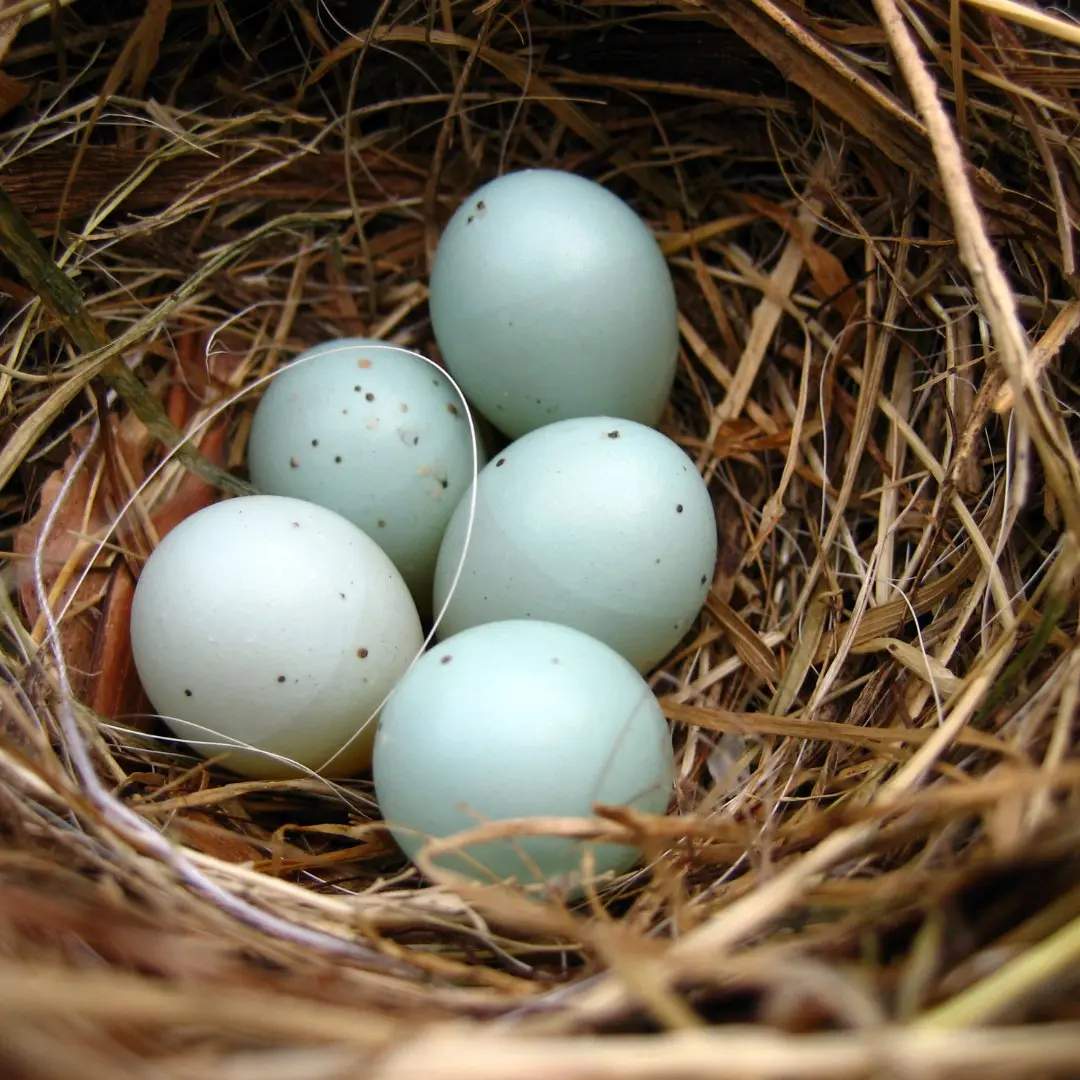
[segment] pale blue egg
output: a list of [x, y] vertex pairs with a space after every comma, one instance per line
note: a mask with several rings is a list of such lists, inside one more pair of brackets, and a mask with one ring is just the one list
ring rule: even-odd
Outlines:
[[[373, 773], [377, 800], [398, 844], [413, 858], [428, 837], [445, 837], [488, 821], [541, 817], [593, 817], [593, 804], [622, 805], [650, 813], [664, 813], [671, 797], [674, 771], [670, 733], [656, 698], [638, 672], [610, 648], [579, 631], [542, 621], [509, 621], [472, 628], [439, 644], [416, 663], [399, 683], [383, 713], [374, 748]], [[634, 847], [555, 837], [530, 837], [490, 842], [465, 849], [466, 857], [443, 856], [440, 865], [485, 881], [513, 878], [523, 884], [546, 882], [579, 892], [586, 850], [594, 860], [596, 874], [623, 872], [639, 857]]]
[[598, 183], [565, 171], [537, 169], [510, 173], [477, 189], [456, 212], [439, 240], [430, 283], [430, 309], [434, 333], [448, 368], [473, 403], [498, 428], [513, 438], [553, 421], [587, 415], [611, 415], [653, 425], [658, 421], [674, 380], [678, 348], [677, 310], [673, 284], [666, 260], [649, 228], [626, 203]]
[[359, 528], [325, 507], [287, 497], [257, 495], [218, 502], [188, 517], [165, 536], [146, 562], [136, 587], [131, 616], [131, 644], [136, 667], [147, 696], [175, 733], [207, 757], [239, 743], [252, 748], [228, 750], [224, 764], [252, 777], [288, 777], [301, 772], [274, 754], [315, 770], [327, 763], [330, 776], [348, 775], [369, 765], [378, 708], [424, 644], [419, 614], [402, 578], [385, 553]]
[[[442, 638], [486, 622], [527, 617], [574, 626], [615, 648], [641, 671], [649, 671], [682, 639], [697, 618], [712, 582], [717, 551], [715, 514], [707, 487], [687, 454], [665, 435], [638, 423], [603, 416], [563, 421], [531, 432], [498, 454], [481, 472], [476, 486], [475, 517], [465, 553], [472, 499], [468, 493], [456, 507], [441, 546], [435, 576], [434, 611], [447, 607], [438, 631]], [[465, 558], [456, 588], [450, 592], [464, 552]]]
[[261, 492], [305, 499], [338, 512], [370, 535], [391, 558], [407, 582], [422, 611], [429, 605], [434, 567], [443, 532], [456, 503], [475, 477], [469, 424], [462, 401], [444, 373], [417, 354], [381, 342], [354, 338], [324, 342], [300, 354], [301, 361], [273, 379], [255, 411], [247, 450], [252, 481]]

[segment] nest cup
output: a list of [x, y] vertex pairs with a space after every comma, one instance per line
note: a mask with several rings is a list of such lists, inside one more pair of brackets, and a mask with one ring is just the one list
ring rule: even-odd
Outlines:
[[[779, 4], [316, 3], [311, 0], [61, 0], [0, 11], [0, 215], [5, 595], [0, 699], [0, 1075], [15, 1077], [500, 1077], [864, 1077], [897, 1071], [1065, 1077], [1080, 1061], [1077, 558], [1080, 529], [1075, 221], [1080, 28], [1063, 12], [997, 0]], [[134, 582], [158, 540], [193, 511], [245, 488], [244, 445], [261, 385], [302, 349], [334, 337], [376, 337], [439, 359], [427, 312], [427, 282], [440, 229], [471, 190], [511, 168], [558, 167], [603, 182], [652, 227], [674, 275], [680, 310], [680, 371], [659, 427], [691, 455], [713, 493], [721, 555], [706, 606], [692, 630], [649, 680], [672, 727], [679, 767], [671, 813], [479, 826], [471, 839], [532, 831], [639, 845], [642, 865], [573, 902], [456, 880], [429, 861], [471, 838], [449, 838], [430, 848], [425, 877], [399, 853], [380, 822], [369, 779], [244, 781], [187, 752], [152, 714], [133, 669], [127, 627]]]

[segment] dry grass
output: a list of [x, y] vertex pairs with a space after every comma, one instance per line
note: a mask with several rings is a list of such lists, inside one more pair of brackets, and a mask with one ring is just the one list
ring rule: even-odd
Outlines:
[[[10, 0], [0, 8], [0, 289], [6, 294], [0, 375], [2, 507], [6, 545], [0, 736], [0, 1074], [14, 1078], [584, 1078], [1076, 1076], [1080, 1042], [1080, 761], [1075, 751], [1080, 672], [1077, 606], [1080, 517], [1075, 213], [1080, 187], [1080, 23], [1007, 0], [587, 3], [319, 3], [308, 0]], [[409, 868], [381, 829], [367, 781], [239, 782], [164, 739], [132, 674], [126, 620], [139, 565], [164, 532], [226, 488], [243, 490], [243, 444], [259, 382], [303, 346], [344, 333], [383, 336], [434, 356], [424, 288], [440, 226], [468, 191], [500, 170], [540, 163], [602, 178], [654, 226], [675, 272], [681, 307], [682, 369], [663, 427], [695, 457], [715, 496], [722, 557], [699, 627], [653, 679], [679, 747], [677, 805], [663, 819], [600, 808], [596, 819], [487, 826], [634, 839], [649, 864], [569, 909]]]

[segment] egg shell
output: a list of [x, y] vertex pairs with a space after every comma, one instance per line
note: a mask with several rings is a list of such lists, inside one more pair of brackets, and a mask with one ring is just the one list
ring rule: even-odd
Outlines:
[[[432, 577], [441, 539], [454, 506], [475, 476], [472, 442], [465, 407], [445, 374], [418, 354], [369, 339], [352, 338], [326, 342], [305, 351], [269, 385], [256, 410], [247, 449], [252, 482], [261, 492], [305, 499], [338, 512], [368, 533], [388, 554], [403, 575], [422, 611], [430, 604]], [[480, 466], [486, 460], [478, 445]]]
[[[367, 723], [423, 645], [420, 620], [405, 582], [386, 554], [361, 530], [331, 510], [293, 498], [259, 495], [222, 501], [195, 513], [169, 532], [147, 560], [136, 587], [131, 618], [132, 649], [137, 671], [149, 698], [175, 734], [209, 757], [237, 740], [317, 770], [366, 724], [366, 729], [326, 770], [330, 776], [348, 775], [369, 765], [375, 722]], [[270, 778], [297, 775], [297, 769], [255, 750], [229, 751], [223, 764], [250, 777]]]
[[[402, 679], [384, 711], [374, 750], [373, 775], [378, 803], [399, 845], [413, 859], [427, 838], [448, 836], [485, 822], [527, 817], [593, 817], [593, 803], [628, 806], [649, 813], [664, 813], [672, 793], [673, 759], [669, 730], [656, 699], [641, 676], [613, 650], [579, 631], [543, 621], [517, 620], [474, 627], [435, 646]], [[634, 847], [539, 835], [473, 846], [462, 856], [439, 857], [438, 865], [487, 881], [512, 878], [523, 884], [542, 882], [568, 886], [572, 895], [579, 895], [585, 850], [595, 857], [596, 873], [622, 872], [640, 855]]]
[[[713, 577], [717, 548], [715, 516], [708, 490], [689, 457], [669, 438], [646, 426], [615, 418], [593, 417], [565, 421], [536, 430], [500, 452], [479, 475], [476, 487], [476, 509], [471, 536], [467, 537], [472, 499], [468, 492], [456, 508], [445, 534], [436, 569], [434, 607], [437, 612], [447, 605], [437, 633], [444, 638], [481, 623], [520, 618], [544, 619], [575, 627], [610, 645], [643, 672], [653, 668], [689, 630], [704, 602]], [[450, 591], [468, 539], [468, 547], [457, 588]]]
[[439, 240], [430, 283], [430, 309], [434, 333], [447, 367], [472, 402], [498, 429], [515, 438], [547, 423], [578, 416], [612, 415], [652, 425], [658, 422], [674, 378], [678, 348], [677, 310], [674, 288], [666, 260], [650, 230], [628, 204], [594, 181], [564, 171], [537, 169], [510, 173], [478, 188], [456, 211]]

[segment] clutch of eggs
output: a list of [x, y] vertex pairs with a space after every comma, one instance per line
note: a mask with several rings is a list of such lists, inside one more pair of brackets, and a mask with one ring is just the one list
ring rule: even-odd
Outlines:
[[442, 536], [453, 509], [484, 460], [478, 445], [476, 461], [464, 404], [445, 373], [416, 353], [377, 341], [353, 338], [325, 342], [303, 352], [271, 382], [256, 409], [249, 438], [248, 457], [251, 480], [261, 492], [304, 499], [338, 512], [374, 538], [399, 569], [423, 614], [430, 602], [433, 572]]
[[[629, 206], [600, 185], [568, 173], [538, 169], [509, 174], [476, 190], [452, 218], [438, 245], [430, 287], [431, 325], [449, 370], [481, 414], [515, 441], [488, 464], [473, 436], [461, 397], [444, 372], [411, 351], [361, 337], [329, 341], [308, 350], [271, 382], [254, 414], [248, 451], [251, 479], [263, 494], [220, 502], [188, 518], [165, 537], [142, 571], [132, 610], [132, 652], [145, 691], [178, 738], [244, 775], [271, 778], [314, 769], [342, 777], [372, 765], [379, 805], [402, 849], [414, 859], [425, 839], [512, 817], [589, 817], [596, 802], [664, 813], [674, 777], [670, 736], [657, 701], [642, 677], [678, 643], [699, 613], [712, 579], [717, 547], [712, 500], [692, 461], [654, 428], [671, 391], [678, 350], [676, 297], [666, 260], [648, 228]], [[621, 872], [639, 857], [635, 848], [536, 835], [486, 843], [438, 863], [487, 881], [509, 877], [543, 889], [555, 883], [579, 896], [584, 874]], [[437, 646], [424, 656], [420, 617], [444, 609]]]
[[638, 423], [606, 417], [585, 417], [552, 424], [529, 433], [496, 455], [476, 479], [475, 516], [470, 523], [472, 500], [467, 494], [458, 505], [445, 532], [436, 567], [434, 601], [436, 613], [446, 607], [438, 631], [442, 638], [486, 622], [527, 618], [546, 620], [577, 628], [612, 647], [644, 673], [657, 664], [686, 633], [701, 610], [713, 578], [717, 549], [715, 517], [708, 489], [687, 454], [665, 435]]
[[176, 735], [208, 758], [224, 752], [223, 763], [237, 772], [256, 778], [284, 777], [319, 768], [333, 776], [349, 775], [369, 765], [378, 709], [423, 645], [420, 619], [407, 586], [388, 556], [360, 529], [330, 509], [288, 497], [261, 495], [225, 500], [194, 513], [168, 533], [147, 560], [136, 588], [131, 617], [131, 642], [136, 669], [150, 701]]
[[430, 283], [430, 310], [434, 334], [448, 369], [479, 411], [511, 438], [564, 418], [607, 414], [655, 425], [672, 388], [678, 349], [677, 310], [673, 282], [664, 256], [648, 227], [627, 204], [598, 183], [564, 171], [535, 169], [509, 173], [477, 189], [455, 212], [438, 242]]
[[[641, 675], [611, 648], [573, 628], [541, 621], [522, 620], [483, 624], [446, 639], [422, 657], [402, 679], [383, 712], [375, 742], [373, 772], [377, 801], [399, 845], [414, 860], [428, 838], [444, 837], [490, 822], [533, 817], [593, 817], [593, 804], [621, 805], [656, 814], [664, 813], [672, 793], [674, 769], [670, 735], [660, 707]], [[583, 877], [626, 871], [639, 857], [636, 848], [547, 835], [489, 841], [436, 859], [436, 864], [485, 882], [511, 878], [528, 887], [564, 887], [571, 896], [580, 895]]]

